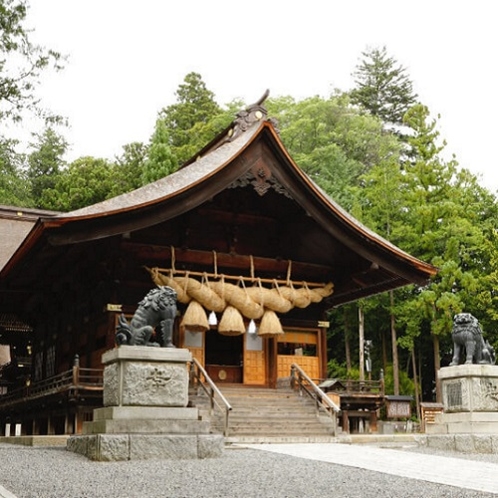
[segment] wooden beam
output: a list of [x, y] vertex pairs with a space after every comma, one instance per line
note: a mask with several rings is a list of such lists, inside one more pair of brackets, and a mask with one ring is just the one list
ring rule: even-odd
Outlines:
[[320, 281], [333, 281], [334, 270], [330, 267], [306, 262], [300, 262], [261, 257], [252, 257], [248, 255], [229, 254], [212, 251], [206, 251], [174, 248], [122, 241], [122, 249], [133, 254], [138, 259], [144, 261], [156, 261], [163, 267], [174, 262], [175, 269], [182, 269], [180, 265], [195, 265], [203, 267], [211, 273], [222, 273], [221, 269], [237, 269], [239, 274], [251, 276], [251, 268], [254, 268], [254, 273], [257, 278], [260, 273], [278, 275], [286, 278], [289, 272], [291, 280], [304, 279]]

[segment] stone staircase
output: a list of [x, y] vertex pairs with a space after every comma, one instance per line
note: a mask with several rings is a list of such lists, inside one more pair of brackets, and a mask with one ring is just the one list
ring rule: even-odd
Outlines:
[[[301, 396], [289, 387], [281, 387], [274, 389], [237, 385], [217, 385], [232, 407], [229, 417], [228, 435], [225, 440], [227, 443], [328, 442], [336, 441], [332, 420], [324, 413], [318, 415], [313, 401], [307, 396]], [[223, 432], [223, 425], [224, 415], [218, 410], [214, 410], [213, 415], [209, 417], [209, 398], [201, 388], [197, 393], [191, 393], [189, 402], [198, 407], [203, 418], [210, 417], [212, 432], [218, 433]]]

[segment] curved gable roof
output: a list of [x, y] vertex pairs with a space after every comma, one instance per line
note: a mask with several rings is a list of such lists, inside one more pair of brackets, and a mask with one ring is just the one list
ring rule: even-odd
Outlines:
[[173, 174], [136, 190], [78, 210], [48, 218], [40, 218], [12, 258], [0, 273], [0, 279], [6, 276], [24, 259], [30, 257], [45, 245], [56, 246], [94, 240], [148, 227], [178, 216], [198, 206], [233, 184], [251, 169], [271, 169], [262, 176], [271, 177], [325, 230], [347, 247], [373, 263], [372, 267], [383, 267], [389, 273], [380, 287], [378, 282], [370, 284], [373, 293], [411, 283], [423, 283], [438, 271], [432, 266], [417, 259], [403, 251], [357, 221], [329, 197], [295, 164], [282, 143], [271, 121], [266, 120], [264, 109], [259, 106], [255, 106], [237, 119], [230, 128], [201, 151], [202, 155], [192, 160]]

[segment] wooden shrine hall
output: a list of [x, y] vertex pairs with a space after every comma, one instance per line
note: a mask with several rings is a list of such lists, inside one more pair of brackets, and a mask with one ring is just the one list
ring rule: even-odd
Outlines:
[[[291, 363], [297, 363], [312, 379], [327, 377], [326, 310], [348, 302], [413, 283], [424, 283], [436, 272], [435, 268], [407, 254], [355, 220], [323, 192], [292, 160], [260, 101], [238, 114], [231, 125], [175, 173], [134, 191], [73, 212], [39, 217], [0, 273], [0, 313], [13, 314], [31, 328], [31, 375], [24, 385], [12, 385], [0, 399], [0, 422], [20, 423], [23, 433], [75, 433], [99, 401], [97, 390], [102, 353], [115, 347], [116, 322], [121, 313], [130, 318], [146, 293], [157, 285], [168, 285], [178, 292], [178, 314], [175, 324], [174, 345], [189, 349], [215, 382], [275, 387], [279, 378], [289, 377]], [[69, 394], [51, 381], [69, 375], [87, 380]]]

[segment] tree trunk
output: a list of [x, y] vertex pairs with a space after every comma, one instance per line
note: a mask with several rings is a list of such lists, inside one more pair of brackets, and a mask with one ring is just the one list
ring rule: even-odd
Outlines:
[[351, 353], [350, 342], [350, 326], [348, 316], [348, 312], [347, 307], [344, 307], [344, 314], [345, 342], [345, 347], [346, 365], [348, 376], [352, 369]]
[[440, 383], [438, 377], [438, 373], [440, 369], [440, 348], [439, 337], [433, 333], [432, 337], [433, 339], [434, 361], [435, 376], [436, 398], [436, 402], [441, 404], [442, 400], [442, 396]]
[[413, 375], [414, 387], [415, 391], [416, 411], [417, 419], [419, 420], [421, 419], [420, 402], [420, 398], [419, 385], [417, 371], [417, 366], [415, 350], [415, 345], [414, 343], [411, 353], [412, 363]]
[[359, 381], [365, 381], [364, 366], [364, 314], [363, 309], [360, 304], [358, 307], [358, 316], [359, 322], [358, 326], [359, 330]]
[[397, 345], [397, 337], [395, 325], [395, 318], [394, 314], [392, 310], [394, 305], [394, 295], [393, 291], [390, 291], [390, 299], [391, 309], [390, 320], [391, 330], [392, 352], [393, 374], [394, 395], [399, 395], [399, 363]]
[[386, 330], [382, 330], [381, 337], [382, 335], [382, 359], [383, 371], [386, 372], [388, 364], [388, 352], [387, 337], [387, 332]]

